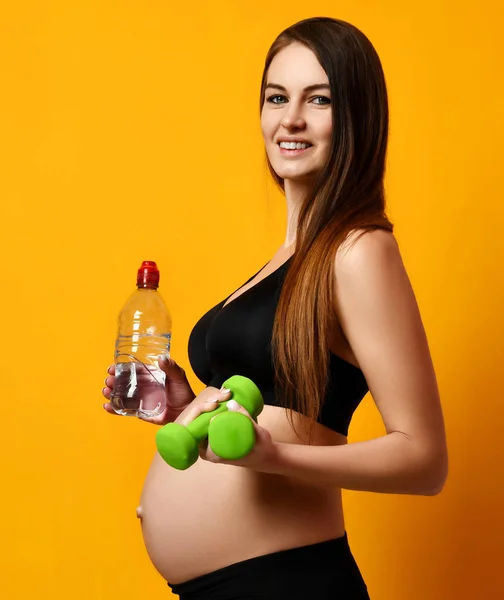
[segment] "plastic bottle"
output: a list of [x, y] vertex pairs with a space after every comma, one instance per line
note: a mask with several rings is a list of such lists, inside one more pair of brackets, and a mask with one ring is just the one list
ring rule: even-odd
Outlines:
[[166, 406], [165, 381], [165, 374], [159, 367], [158, 361], [160, 356], [164, 354], [170, 355], [172, 319], [163, 299], [157, 290], [160, 276], [156, 263], [152, 261], [144, 261], [137, 273], [137, 290], [131, 294], [120, 313], [118, 319], [118, 330], [115, 347], [115, 382], [110, 401], [115, 413], [126, 416], [155, 416], [163, 412]]

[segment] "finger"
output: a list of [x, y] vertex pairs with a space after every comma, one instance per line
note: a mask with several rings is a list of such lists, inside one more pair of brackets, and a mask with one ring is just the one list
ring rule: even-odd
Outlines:
[[112, 365], [108, 367], [110, 368], [107, 369], [107, 373], [112, 376], [115, 375], [115, 364]]
[[227, 403], [227, 407], [229, 411], [234, 412], [240, 412], [245, 415], [252, 419], [251, 415], [249, 414], [247, 410], [236, 401], [235, 400], [231, 400]]
[[160, 368], [165, 372], [167, 381], [174, 382], [185, 382], [187, 379], [186, 375], [185, 370], [176, 363], [173, 359], [169, 357], [166, 354], [159, 357], [158, 362]]
[[231, 412], [239, 412], [245, 415], [253, 422], [254, 426], [256, 429], [259, 427], [256, 421], [244, 407], [234, 400], [230, 400], [227, 404], [227, 409]]
[[209, 412], [215, 410], [219, 405], [219, 400], [216, 398], [210, 399], [204, 403], [195, 405], [190, 408], [187, 413], [182, 416], [180, 421], [175, 421], [186, 427], [201, 414], [205, 412]]
[[208, 438], [205, 438], [199, 445], [198, 449], [199, 457], [204, 460], [215, 463], [223, 462], [223, 459], [214, 453], [210, 446], [208, 442]]
[[210, 412], [216, 409], [221, 402], [228, 400], [231, 394], [230, 390], [223, 391], [219, 390], [214, 395], [204, 402], [200, 403], [197, 403], [190, 407], [186, 414], [181, 415], [181, 421], [175, 421], [185, 426], [186, 426], [199, 416], [201, 414], [205, 412]]
[[112, 389], [114, 388], [115, 382], [115, 377], [111, 376], [107, 377], [106, 377], [104, 381], [106, 387]]
[[102, 393], [103, 395], [107, 400], [110, 399], [112, 388], [106, 386], [102, 388]]
[[111, 404], [109, 403], [105, 403], [104, 402], [103, 407], [107, 413], [108, 412], [109, 414], [116, 415], [118, 416], [118, 412], [117, 414], [113, 409]]

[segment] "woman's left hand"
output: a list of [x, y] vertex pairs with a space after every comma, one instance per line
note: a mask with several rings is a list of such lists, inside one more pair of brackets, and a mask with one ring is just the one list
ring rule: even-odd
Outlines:
[[[226, 402], [228, 410], [234, 412], [240, 412], [250, 419], [254, 427], [256, 437], [256, 441], [254, 447], [250, 453], [243, 458], [236, 460], [226, 460], [220, 457], [213, 452], [208, 444], [208, 438], [200, 444], [199, 455], [204, 460], [214, 463], [226, 464], [245, 467], [258, 471], [267, 470], [267, 465], [271, 465], [276, 455], [276, 446], [271, 437], [269, 431], [256, 423], [245, 408], [232, 399]], [[183, 425], [186, 425], [197, 417], [202, 411], [199, 406], [195, 406], [193, 411], [185, 417]]]

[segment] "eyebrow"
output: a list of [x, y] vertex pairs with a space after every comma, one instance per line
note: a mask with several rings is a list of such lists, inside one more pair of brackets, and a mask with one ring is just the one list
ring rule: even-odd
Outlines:
[[[322, 83], [318, 84], [314, 84], [306, 87], [303, 91], [305, 92], [309, 92], [314, 91], [318, 89], [325, 89], [330, 90], [330, 85], [326, 83]], [[285, 87], [279, 84], [272, 83], [268, 83], [265, 87], [265, 89], [271, 88], [283, 91], [287, 91]]]

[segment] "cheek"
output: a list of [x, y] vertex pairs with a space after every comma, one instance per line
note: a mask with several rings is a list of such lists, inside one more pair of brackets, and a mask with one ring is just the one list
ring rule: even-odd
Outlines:
[[317, 115], [317, 119], [312, 121], [314, 132], [319, 142], [325, 145], [330, 145], [331, 143], [333, 128], [333, 121], [331, 112], [327, 110], [328, 111], [322, 111]]
[[264, 126], [264, 124], [261, 120], [261, 132], [264, 144], [267, 140], [267, 134], [266, 130]]
[[327, 124], [319, 130], [319, 139], [321, 143], [321, 148], [323, 148], [324, 154], [329, 154], [332, 143], [332, 127]]
[[275, 128], [271, 118], [268, 118], [267, 114], [263, 113], [261, 116], [261, 130], [263, 138], [266, 143], [271, 143], [272, 138], [274, 134]]
[[333, 131], [332, 118], [331, 116], [325, 124], [325, 127], [323, 128], [325, 139], [325, 140], [329, 146], [331, 143]]

